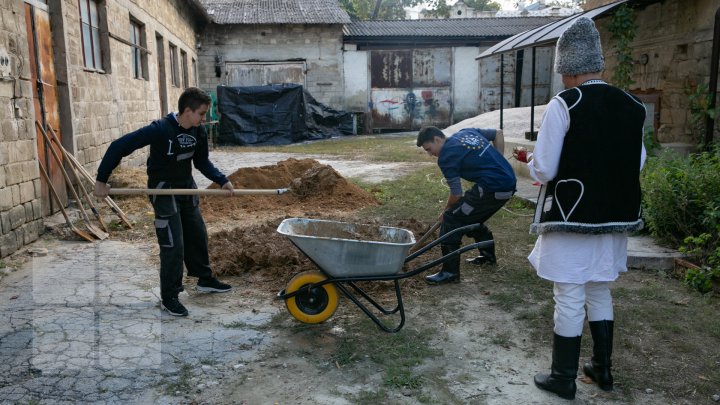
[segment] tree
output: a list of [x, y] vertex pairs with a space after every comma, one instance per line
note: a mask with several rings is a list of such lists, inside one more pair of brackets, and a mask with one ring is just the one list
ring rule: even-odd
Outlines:
[[501, 9], [501, 5], [491, 0], [463, 0], [465, 4], [474, 9], [478, 11], [497, 11]]
[[[447, 3], [447, 0], [432, 0], [425, 2], [430, 6], [427, 15], [439, 18], [448, 18], [450, 13], [450, 7]], [[501, 9], [501, 5], [491, 0], [463, 0], [466, 5], [478, 11], [496, 11]]]
[[350, 16], [354, 20], [371, 20], [377, 1], [381, 1], [376, 19], [405, 19], [405, 7], [412, 7], [422, 3], [422, 0], [339, 0], [340, 5]]

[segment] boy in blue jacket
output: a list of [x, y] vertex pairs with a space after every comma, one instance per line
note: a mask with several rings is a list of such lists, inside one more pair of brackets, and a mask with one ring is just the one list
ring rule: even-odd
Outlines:
[[[95, 195], [102, 198], [108, 195], [110, 187], [107, 182], [112, 172], [119, 164], [122, 158], [141, 148], [150, 145], [150, 150], [147, 162], [148, 187], [162, 189], [197, 188], [193, 178], [191, 162], [201, 173], [224, 189], [233, 190], [233, 185], [209, 160], [207, 134], [202, 124], [212, 99], [200, 89], [192, 87], [183, 92], [178, 101], [178, 113], [172, 113], [116, 140], [110, 144], [98, 168], [95, 187]], [[196, 290], [206, 292], [229, 292], [232, 287], [213, 276], [209, 262], [207, 230], [199, 208], [199, 198], [195, 196], [155, 195], [150, 198], [154, 210], [156, 234], [160, 248], [160, 275], [161, 307], [173, 316], [188, 316], [188, 311], [178, 300], [178, 295], [182, 290], [183, 264], [187, 268], [189, 276], [198, 278]]]
[[[464, 128], [447, 139], [440, 129], [430, 126], [420, 130], [417, 139], [417, 146], [421, 147], [429, 154], [438, 158], [438, 164], [448, 184], [450, 191], [446, 206], [441, 218], [440, 236], [460, 227], [477, 223], [483, 224], [511, 198], [516, 188], [516, 178], [510, 163], [490, 143], [496, 139], [497, 131], [493, 129]], [[458, 255], [444, 262], [441, 272], [425, 277], [430, 284], [441, 284], [460, 281], [460, 256]], [[496, 260], [494, 244], [491, 247], [480, 249], [480, 256], [469, 261], [475, 264], [495, 264]], [[460, 248], [462, 235], [457, 235], [446, 240], [441, 244], [442, 254], [446, 255]], [[476, 242], [494, 239], [492, 233], [484, 224], [481, 228], [468, 235], [474, 238]], [[472, 187], [463, 194], [461, 179], [474, 183]]]

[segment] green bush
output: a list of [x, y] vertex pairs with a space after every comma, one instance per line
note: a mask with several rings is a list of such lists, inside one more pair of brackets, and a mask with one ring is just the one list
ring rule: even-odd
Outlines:
[[716, 146], [709, 151], [684, 157], [667, 151], [658, 157], [650, 157], [641, 177], [645, 221], [652, 234], [659, 240], [676, 248], [687, 255], [689, 259], [701, 267], [688, 269], [683, 279], [687, 286], [704, 294], [713, 290], [713, 280], [720, 278], [720, 147]]
[[708, 152], [683, 156], [667, 151], [658, 156], [649, 158], [641, 177], [643, 196], [644, 219], [650, 231], [659, 241], [674, 247], [680, 247], [687, 236], [698, 236], [706, 233], [711, 235], [711, 240], [706, 247], [710, 251], [714, 250], [720, 242], [718, 235], [720, 228], [720, 147], [714, 147]]

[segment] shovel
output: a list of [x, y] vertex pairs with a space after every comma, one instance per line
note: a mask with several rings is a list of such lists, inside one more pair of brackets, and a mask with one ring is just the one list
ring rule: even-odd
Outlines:
[[69, 217], [54, 187], [42, 165], [39, 165], [39, 170], [44, 179], [48, 185], [51, 194], [57, 202], [60, 209], [68, 225], [72, 231], [82, 238], [90, 242], [94, 242], [94, 238], [90, 235], [74, 226], [73, 222]]
[[[83, 184], [82, 185], [82, 180], [79, 175], [72, 162], [69, 166], [70, 170], [73, 174], [80, 190], [82, 194], [89, 206], [91, 210], [101, 227], [104, 232], [108, 232], [108, 229], [96, 207]], [[49, 124], [47, 127], [51, 129], [50, 134], [52, 138], [52, 141], [59, 145], [62, 157], [69, 161], [70, 159], [68, 157], [69, 153], [63, 148], [55, 132]]]
[[77, 193], [67, 172], [64, 167], [63, 161], [55, 150], [49, 137], [45, 131], [42, 128], [38, 122], [36, 122], [46, 142], [49, 146], [51, 153], [58, 163], [61, 172], [74, 198], [77, 203], [83, 218], [89, 231], [96, 237], [101, 240], [105, 239], [110, 235], [92, 224]]
[[[55, 132], [52, 127], [49, 127], [51, 134], [53, 134], [53, 140], [64, 154], [64, 155], [81, 175], [93, 185], [95, 181], [87, 171], [74, 156], [63, 147], [57, 139]], [[133, 228], [132, 224], [125, 214], [109, 196], [104, 198], [104, 201], [110, 208], [129, 229]]]
[[435, 224], [433, 224], [415, 244], [409, 249], [409, 253], [413, 252], [418, 249], [424, 246], [424, 242], [428, 240], [441, 225], [442, 221], [438, 220]]

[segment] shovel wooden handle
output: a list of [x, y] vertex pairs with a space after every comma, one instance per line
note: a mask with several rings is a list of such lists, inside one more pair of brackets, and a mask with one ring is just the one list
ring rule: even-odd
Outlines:
[[442, 223], [441, 221], [437, 221], [431, 228], [427, 230], [423, 236], [410, 248], [409, 252], [413, 252], [418, 249], [422, 247], [424, 242], [432, 236], [436, 230], [440, 227]]
[[111, 188], [108, 193], [110, 195], [189, 195], [212, 196], [228, 196], [255, 195], [279, 195], [288, 192], [288, 188], [276, 189], [236, 189], [232, 190], [218, 189], [145, 189], [123, 188]]

